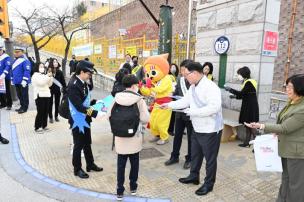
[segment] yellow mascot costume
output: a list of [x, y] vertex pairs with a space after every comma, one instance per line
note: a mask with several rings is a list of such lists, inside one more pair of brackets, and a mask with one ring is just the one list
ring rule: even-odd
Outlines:
[[164, 54], [162, 55], [152, 56], [147, 59], [144, 64], [145, 77], [145, 84], [140, 83], [140, 92], [145, 96], [151, 96], [155, 98], [150, 118], [149, 126], [151, 132], [154, 137], [151, 141], [157, 142], [158, 145], [162, 145], [167, 143], [169, 138], [168, 129], [170, 121], [172, 110], [168, 109], [163, 109], [159, 108], [159, 105], [170, 102], [172, 100], [171, 96], [173, 91], [173, 85], [171, 77], [168, 75], [169, 71], [169, 64], [167, 60], [169, 54]]

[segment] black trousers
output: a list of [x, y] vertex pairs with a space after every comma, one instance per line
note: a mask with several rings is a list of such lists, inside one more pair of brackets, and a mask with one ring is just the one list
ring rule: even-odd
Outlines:
[[17, 84], [15, 85], [16, 89], [17, 96], [20, 101], [21, 109], [25, 111], [27, 111], [29, 104], [29, 98], [28, 89], [28, 85], [25, 86], [27, 87], [22, 87], [22, 85], [21, 84]]
[[193, 130], [192, 137], [191, 148], [192, 146], [191, 160], [190, 177], [193, 178], [199, 178], [201, 166], [204, 158], [206, 159], [206, 176], [204, 180], [204, 184], [210, 188], [213, 188], [216, 179], [217, 163], [217, 159], [220, 143], [222, 132], [221, 130], [218, 134], [217, 132], [211, 133], [198, 133]]
[[188, 147], [188, 151], [186, 157], [185, 155], [185, 160], [188, 162], [192, 161], [191, 160], [191, 137], [193, 129], [192, 124], [190, 120], [185, 120], [180, 116], [175, 118], [175, 132], [173, 144], [173, 150], [171, 154], [171, 158], [175, 158], [175, 159], [179, 158], [180, 153], [180, 149], [182, 144], [183, 134], [186, 127], [187, 129], [187, 133]]
[[174, 133], [174, 128], [176, 123], [175, 122], [175, 112], [172, 112], [169, 126], [168, 131], [170, 133]]
[[52, 119], [53, 117], [53, 109], [54, 99], [55, 101], [55, 106], [54, 104], [55, 110], [55, 118], [59, 117], [58, 116], [58, 110], [60, 102], [61, 93], [59, 92], [55, 92], [57, 93], [51, 93], [51, 95], [49, 107], [49, 118]]
[[37, 114], [35, 120], [35, 129], [44, 128], [48, 127], [47, 126], [48, 111], [49, 103], [50, 98], [48, 97], [38, 97], [35, 101], [37, 109]]
[[73, 152], [72, 163], [74, 167], [74, 170], [75, 172], [80, 170], [82, 166], [81, 161], [81, 149], [82, 151], [83, 149], [86, 162], [86, 166], [89, 167], [93, 165], [94, 161], [94, 160], [91, 147], [91, 132], [90, 128], [86, 128], [85, 126], [84, 133], [84, 134], [79, 132], [79, 130], [77, 126], [76, 128], [72, 129], [73, 139], [74, 145]]
[[117, 193], [118, 195], [122, 195], [123, 194], [125, 189], [124, 187], [125, 175], [125, 171], [126, 165], [128, 158], [129, 158], [131, 166], [129, 177], [130, 183], [130, 189], [133, 190], [137, 190], [137, 184], [139, 169], [139, 151], [138, 153], [122, 155], [123, 154], [118, 154], [117, 161]]
[[6, 93], [4, 94], [0, 94], [0, 105], [3, 107], [12, 107], [12, 101], [10, 88], [11, 84], [11, 81], [9, 79], [5, 79]]

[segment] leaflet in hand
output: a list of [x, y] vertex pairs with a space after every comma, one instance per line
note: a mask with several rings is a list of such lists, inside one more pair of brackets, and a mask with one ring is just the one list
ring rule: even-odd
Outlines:
[[94, 110], [98, 111], [107, 112], [108, 109], [113, 102], [114, 101], [114, 97], [111, 95], [108, 96], [101, 100], [98, 100], [95, 105], [93, 105]]

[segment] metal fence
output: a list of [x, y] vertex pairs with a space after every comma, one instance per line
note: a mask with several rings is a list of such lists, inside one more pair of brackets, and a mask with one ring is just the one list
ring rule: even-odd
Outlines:
[[[130, 39], [123, 39], [123, 37], [115, 38], [111, 39], [103, 38], [89, 38], [85, 40], [81, 40], [77, 39], [72, 41], [69, 56], [70, 57], [72, 53], [73, 48], [78, 47], [85, 45], [89, 46], [91, 50], [91, 54], [80, 56], [76, 59], [82, 59], [87, 56], [95, 65], [98, 70], [108, 75], [113, 75], [118, 69], [120, 65], [124, 60], [124, 55], [128, 53], [133, 56], [134, 55], [139, 56], [139, 62], [141, 65], [148, 56], [159, 54], [157, 53], [158, 46], [158, 40], [147, 39], [144, 35], [143, 37]], [[187, 43], [185, 39], [180, 39], [178, 35], [173, 36], [172, 56], [172, 62], [179, 64], [182, 60], [186, 59], [186, 49]], [[50, 41], [44, 48], [45, 51], [51, 52], [63, 56], [66, 42], [64, 40], [62, 36], [57, 36]], [[191, 58], [194, 58], [195, 48], [195, 40], [194, 38], [191, 40], [190, 51]], [[113, 56], [113, 51], [115, 48], [115, 53]]]

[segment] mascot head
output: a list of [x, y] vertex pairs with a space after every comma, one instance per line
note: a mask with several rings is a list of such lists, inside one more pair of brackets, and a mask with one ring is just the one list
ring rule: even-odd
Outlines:
[[163, 55], [159, 55], [148, 57], [144, 64], [145, 75], [146, 77], [151, 79], [153, 83], [155, 83], [159, 81], [166, 76], [169, 72], [169, 64], [167, 60], [169, 54], [161, 54]]

